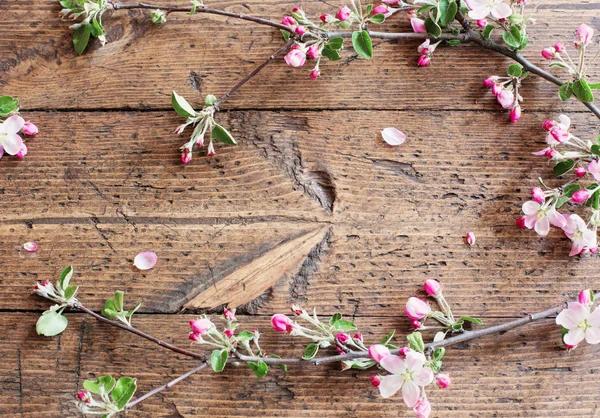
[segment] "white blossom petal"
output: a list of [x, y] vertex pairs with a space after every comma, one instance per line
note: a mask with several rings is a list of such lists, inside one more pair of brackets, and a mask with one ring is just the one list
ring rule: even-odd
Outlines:
[[411, 371], [417, 371], [422, 368], [426, 361], [425, 356], [421, 353], [414, 351], [409, 351], [406, 356], [406, 368]]
[[588, 318], [588, 324], [594, 327], [600, 327], [600, 307], [597, 307], [591, 314]]
[[142, 252], [135, 256], [134, 262], [134, 266], [141, 270], [148, 270], [154, 267], [157, 261], [157, 257], [155, 253], [150, 251]]
[[534, 201], [527, 201], [522, 205], [522, 209], [525, 215], [537, 215], [541, 207], [542, 206], [538, 203]]
[[416, 404], [420, 397], [420, 388], [415, 382], [411, 381], [406, 381], [402, 387], [402, 391], [403, 399], [407, 406], [411, 409]]
[[571, 330], [564, 336], [564, 340], [565, 344], [573, 346], [577, 345], [583, 341], [585, 337], [585, 333], [579, 328], [576, 328]]
[[586, 342], [590, 344], [596, 344], [600, 343], [600, 328], [596, 327], [591, 327], [586, 330], [585, 335]]
[[422, 369], [418, 371], [414, 374], [415, 382], [420, 386], [426, 386], [433, 382], [433, 378], [434, 380], [434, 375], [432, 371], [429, 367], [423, 367]]
[[381, 383], [380, 381], [379, 389], [380, 393], [383, 398], [388, 398], [396, 394], [399, 389], [403, 386], [404, 380], [401, 375], [388, 375], [381, 378]]
[[393, 127], [388, 127], [381, 131], [382, 137], [387, 144], [394, 146], [398, 146], [405, 142], [406, 136], [404, 133]]
[[18, 134], [10, 133], [5, 136], [0, 138], [5, 151], [8, 155], [13, 155], [17, 154], [20, 150], [23, 144], [22, 139]]
[[548, 234], [550, 227], [550, 221], [549, 223], [548, 217], [543, 217], [536, 222], [534, 228], [535, 232], [542, 236], [546, 236]]
[[569, 255], [571, 257], [573, 257], [581, 253], [584, 248], [584, 247], [583, 243], [581, 239], [576, 239], [578, 240], [573, 241], [571, 249]]
[[562, 114], [558, 117], [560, 125], [566, 130], [570, 128], [570, 126], [571, 122], [569, 117], [566, 115]]
[[4, 121], [0, 128], [0, 132], [8, 134], [16, 134], [21, 131], [25, 123], [24, 119], [17, 115], [13, 115]]
[[393, 374], [398, 375], [402, 374], [406, 369], [405, 360], [396, 355], [387, 355], [380, 360], [380, 365], [387, 371]]
[[512, 14], [512, 9], [510, 5], [506, 3], [502, 2], [497, 4], [496, 5], [491, 11], [491, 15], [495, 18], [500, 19], [506, 18]]
[[567, 222], [565, 217], [554, 209], [553, 208], [549, 210], [548, 209], [547, 216], [549, 220], [552, 224], [553, 225], [559, 228], [563, 228], [566, 224]]
[[471, 19], [478, 20], [483, 19], [488, 16], [491, 11], [491, 9], [484, 4], [483, 6], [479, 5], [476, 5], [468, 14]]

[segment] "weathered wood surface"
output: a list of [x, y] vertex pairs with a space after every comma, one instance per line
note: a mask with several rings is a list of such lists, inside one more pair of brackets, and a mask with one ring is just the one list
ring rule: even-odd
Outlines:
[[[318, 82], [280, 63], [272, 65], [223, 106], [232, 110], [217, 117], [240, 141], [239, 147], [219, 147], [213, 159], [196, 154], [188, 167], [179, 165], [177, 150], [183, 139], [171, 133], [182, 120], [169, 109], [169, 93], [174, 89], [190, 98], [223, 93], [282, 43], [271, 29], [212, 16], [170, 16], [166, 27], [152, 27], [147, 14], [135, 11], [106, 17], [110, 43], [76, 58], [67, 22], [59, 21], [56, 2], [1, 1], [0, 7], [0, 93], [16, 95], [42, 132], [29, 142], [30, 152], [24, 161], [2, 158], [0, 165], [0, 416], [45, 417], [75, 416], [73, 395], [84, 379], [107, 372], [139, 377], [140, 393], [163, 384], [195, 364], [75, 313], [65, 335], [51, 339], [35, 336], [35, 318], [49, 303], [28, 294], [36, 280], [55, 279], [61, 268], [73, 263], [83, 302], [97, 310], [116, 288], [128, 291], [127, 300], [143, 302], [140, 328], [185, 346], [189, 316], [178, 314], [191, 301], [230, 303], [244, 307], [243, 323], [264, 330], [267, 350], [287, 355], [298, 354], [300, 346], [283, 347], [291, 339], [269, 332], [268, 315], [287, 310], [293, 301], [327, 314], [339, 310], [373, 333], [372, 342], [394, 327], [403, 335], [409, 326], [401, 314], [405, 302], [429, 276], [440, 279], [458, 312], [482, 317], [490, 324], [561, 303], [584, 286], [599, 290], [599, 259], [568, 260], [568, 244], [557, 230], [544, 239], [513, 227], [521, 204], [539, 175], [548, 177], [551, 168], [530, 153], [543, 147], [542, 120], [567, 109], [582, 137], [594, 137], [598, 124], [577, 103], [557, 104], [555, 87], [533, 77], [525, 81], [525, 116], [512, 126], [480, 82], [487, 74], [504, 71], [506, 60], [484, 54], [473, 46], [437, 49], [432, 68], [415, 69], [417, 43], [377, 43], [373, 62], [357, 61], [348, 50], [340, 63], [327, 64]], [[599, 384], [594, 376], [600, 367], [595, 347], [583, 347], [568, 356], [559, 346], [560, 330], [548, 322], [450, 349], [445, 365], [455, 381], [450, 391], [430, 390], [435, 417], [597, 416]], [[277, 371], [260, 383], [245, 369], [216, 376], [206, 372], [143, 404], [130, 414], [135, 417], [224, 416], [354, 416], [358, 417], [411, 416], [399, 398], [384, 402], [369, 385], [369, 373], [340, 373], [330, 367]], [[600, 8], [596, 1], [551, 1], [540, 5], [528, 55], [539, 64], [538, 50], [570, 35], [581, 21], [598, 27]], [[211, 6], [278, 19], [293, 3], [249, 1], [244, 3], [222, 2]], [[410, 137], [400, 148], [391, 148], [382, 142], [377, 133], [386, 126], [398, 126]], [[150, 248], [160, 259], [153, 271], [139, 272], [131, 265], [134, 255]], [[310, 13], [333, 10], [338, 6], [311, 1], [302, 5]], [[34, 257], [23, 253], [18, 246], [33, 239], [41, 245]], [[475, 231], [478, 243], [470, 249], [462, 240], [467, 231]], [[408, 29], [407, 23], [397, 16], [389, 30]]]

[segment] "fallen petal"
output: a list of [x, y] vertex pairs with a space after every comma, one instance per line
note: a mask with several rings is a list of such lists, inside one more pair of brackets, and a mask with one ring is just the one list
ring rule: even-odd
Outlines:
[[401, 145], [406, 139], [406, 135], [402, 132], [397, 129], [392, 127], [389, 127], [380, 132], [384, 141], [390, 145], [395, 146]]
[[141, 270], [148, 270], [154, 267], [157, 261], [157, 256], [154, 252], [150, 251], [144, 251], [146, 252], [141, 252], [135, 257], [134, 262], [134, 266]]
[[23, 248], [28, 252], [35, 252], [38, 248], [38, 244], [35, 242], [27, 242], [23, 244]]

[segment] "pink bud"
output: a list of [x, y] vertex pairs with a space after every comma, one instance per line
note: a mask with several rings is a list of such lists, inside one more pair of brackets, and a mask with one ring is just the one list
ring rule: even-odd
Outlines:
[[283, 16], [281, 22], [284, 25], [288, 26], [292, 26], [296, 25], [296, 20], [291, 16]]
[[298, 25], [295, 30], [296, 33], [300, 35], [302, 35], [306, 33], [306, 29], [302, 25]]
[[494, 84], [493, 86], [492, 84], [492, 93], [497, 96], [502, 90], [503, 92], [503, 88], [502, 86], [498, 84]]
[[372, 13], [373, 15], [380, 14], [387, 14], [389, 10], [388, 10], [387, 6], [381, 4], [373, 8]]
[[273, 328], [278, 332], [286, 332], [291, 329], [290, 328], [291, 324], [289, 318], [286, 316], [282, 314], [275, 314], [271, 319], [271, 323]]
[[556, 49], [553, 47], [546, 47], [548, 48], [544, 48], [541, 52], [541, 55], [547, 60], [552, 60], [554, 57], [556, 53]]
[[309, 47], [307, 51], [307, 54], [310, 58], [315, 59], [320, 55], [319, 46], [315, 44]]
[[360, 333], [356, 333], [355, 335], [354, 333], [353, 339], [361, 342], [363, 341], [363, 338], [361, 334]]
[[559, 142], [564, 142], [568, 140], [569, 136], [568, 132], [566, 130], [559, 128], [554, 128], [552, 129], [551, 129], [550, 133], [555, 140]]
[[439, 387], [443, 389], [448, 388], [451, 384], [451, 379], [449, 375], [447, 374], [441, 374], [441, 373], [436, 376], [436, 382], [438, 386]]
[[399, 351], [399, 355], [403, 357], [407, 357], [405, 356], [411, 351], [410, 348], [406, 347], [401, 347]]
[[509, 118], [512, 123], [516, 123], [521, 117], [521, 109], [520, 105], [517, 105], [510, 111]]
[[351, 14], [351, 10], [346, 6], [345, 6], [339, 10], [338, 11], [336, 15], [339, 20], [342, 21], [347, 21]]
[[235, 315], [234, 312], [228, 309], [225, 309], [223, 315], [224, 313], [224, 317], [228, 320], [231, 321], [235, 319]]
[[415, 329], [420, 329], [422, 327], [422, 323], [418, 320], [417, 319], [413, 319], [411, 322], [411, 326]]
[[429, 315], [431, 309], [428, 303], [416, 297], [412, 297], [408, 299], [404, 312], [407, 317], [411, 319], [415, 319], [419, 320]]
[[487, 25], [487, 20], [483, 19], [479, 19], [481, 20], [477, 20], [477, 26], [481, 28], [485, 28]]
[[569, 351], [574, 350], [577, 346], [578, 345], [573, 345], [565, 344], [565, 348]]
[[183, 164], [187, 164], [191, 161], [192, 157], [192, 155], [189, 149], [185, 147], [181, 155], [181, 161]]
[[310, 75], [310, 78], [313, 80], [317, 79], [320, 75], [319, 71], [315, 69], [315, 70], [312, 71]]
[[574, 170], [574, 171], [577, 176], [577, 177], [581, 178], [585, 176], [586, 172], [585, 168], [581, 167], [576, 167]]
[[226, 329], [225, 328], [224, 333], [228, 338], [231, 338], [233, 336], [234, 332], [234, 331], [230, 329]]
[[36, 125], [30, 122], [26, 122], [23, 127], [22, 130], [23, 134], [30, 136], [34, 136], [38, 133], [38, 129]]
[[524, 229], [526, 228], [525, 221], [525, 217], [521, 217], [516, 219], [516, 226], [519, 228]]
[[417, 402], [414, 406], [413, 408], [413, 412], [415, 413], [416, 418], [427, 418], [430, 416], [431, 412], [431, 404], [426, 398], [422, 397]]
[[577, 35], [579, 42], [585, 44], [583, 45], [587, 45], [591, 40], [594, 34], [594, 30], [589, 26], [585, 24], [583, 24], [578, 28], [577, 33]]
[[298, 49], [293, 49], [286, 54], [284, 58], [285, 62], [289, 65], [295, 67], [300, 67], [304, 65], [306, 61], [306, 55], [302, 50]]
[[562, 53], [565, 49], [565, 46], [561, 43], [556, 43], [554, 46], [555, 50], [560, 53], [561, 51]]
[[421, 55], [418, 60], [417, 63], [418, 66], [423, 67], [429, 66], [431, 62], [430, 58], [426, 55]]
[[496, 86], [497, 79], [498, 78], [494, 76], [486, 78], [483, 82], [484, 86], [489, 87], [493, 87], [495, 84]]
[[346, 333], [338, 333], [336, 336], [337, 341], [341, 343], [343, 343], [347, 342], [350, 338], [350, 336]]
[[414, 17], [410, 19], [410, 22], [414, 32], [417, 33], [426, 33], [427, 31], [423, 20], [415, 17]]
[[25, 143], [22, 143], [21, 147], [19, 151], [15, 156], [20, 159], [22, 159], [27, 155], [28, 151], [27, 147]]
[[431, 296], [436, 296], [441, 289], [441, 285], [437, 280], [433, 279], [429, 279], [424, 282], [424, 289], [427, 294]]
[[297, 13], [302, 10], [298, 7], [295, 7], [291, 10], [295, 13]]
[[28, 252], [35, 252], [38, 248], [38, 244], [35, 242], [27, 242], [23, 244], [23, 248]]
[[593, 295], [590, 289], [586, 289], [579, 293], [578, 299], [579, 303], [585, 306], [589, 306], [592, 305], [593, 301]]
[[194, 333], [190, 333], [189, 335], [189, 339], [192, 341], [196, 342], [200, 340], [201, 338], [200, 334]]
[[551, 120], [545, 120], [543, 123], [542, 127], [545, 131], [549, 132], [554, 128], [556, 124], [555, 121]]
[[340, 348], [341, 347], [336, 346], [335, 348], [337, 353], [340, 355], [345, 355], [346, 353], [345, 351]]
[[545, 151], [545, 156], [549, 158], [550, 159], [554, 158], [557, 152], [554, 150], [550, 148], [547, 148]]
[[591, 248], [589, 248], [589, 252], [592, 254], [596, 254], [597, 252], [597, 248], [595, 247]]
[[320, 16], [320, 20], [324, 23], [329, 23], [332, 19], [332, 17], [328, 14], [323, 14]]
[[468, 232], [466, 235], [466, 240], [467, 244], [471, 246], [475, 244], [476, 240], [475, 234], [472, 232]]
[[532, 199], [533, 200], [538, 203], [543, 203], [545, 200], [545, 195], [543, 191], [540, 187], [535, 187], [531, 189], [531, 193]]
[[90, 394], [87, 390], [84, 390], [77, 393], [77, 398], [81, 401], [86, 402], [84, 403], [89, 403], [91, 399], [91, 395]]
[[186, 125], [184, 124], [179, 126], [178, 126], [174, 132], [174, 133], [178, 135], [182, 133], [185, 129]]
[[212, 324], [210, 320], [206, 318], [199, 318], [201, 319], [194, 320], [190, 320], [189, 323], [192, 329], [193, 333], [196, 333], [202, 335], [206, 333], [212, 326]]
[[371, 377], [371, 383], [373, 387], [378, 388], [381, 383], [381, 381], [379, 377], [375, 375], [374, 375], [372, 376]]
[[208, 146], [207, 151], [207, 155], [210, 157], [214, 156], [216, 154], [212, 140], [211, 141]]
[[385, 346], [380, 344], [376, 344], [369, 347], [368, 351], [369, 355], [372, 359], [378, 363], [380, 362], [383, 357], [390, 355], [390, 353], [389, 349]]
[[505, 109], [512, 107], [515, 101], [514, 93], [513, 92], [509, 90], [504, 89], [498, 93], [496, 97], [499, 104]]
[[581, 189], [574, 192], [571, 198], [571, 202], [577, 204], [579, 204], [585, 202], [590, 196], [590, 195], [589, 191], [585, 189]]

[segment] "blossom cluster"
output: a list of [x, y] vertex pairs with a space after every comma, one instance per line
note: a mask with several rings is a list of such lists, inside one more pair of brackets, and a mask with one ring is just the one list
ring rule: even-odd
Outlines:
[[25, 120], [19, 114], [19, 103], [18, 99], [8, 96], [0, 96], [0, 158], [5, 154], [15, 156], [20, 159], [24, 158], [28, 151], [26, 144], [23, 141], [21, 134], [28, 136], [35, 136], [38, 132], [38, 127], [31, 122]]
[[556, 324], [563, 326], [563, 341], [568, 350], [575, 349], [579, 344], [585, 340], [589, 344], [600, 344], [600, 307], [596, 307], [593, 311], [592, 308], [594, 301], [594, 294], [589, 288], [580, 292], [577, 302], [570, 302], [567, 308], [562, 310], [556, 318]]
[[523, 67], [519, 64], [513, 64], [507, 69], [508, 76], [503, 77], [494, 75], [485, 79], [483, 83], [486, 87], [490, 87], [498, 102], [504, 109], [510, 109], [509, 118], [511, 122], [516, 123], [521, 117], [522, 112], [520, 104], [523, 100], [522, 96], [518, 93], [522, 80], [528, 76], [528, 72], [523, 71]]

